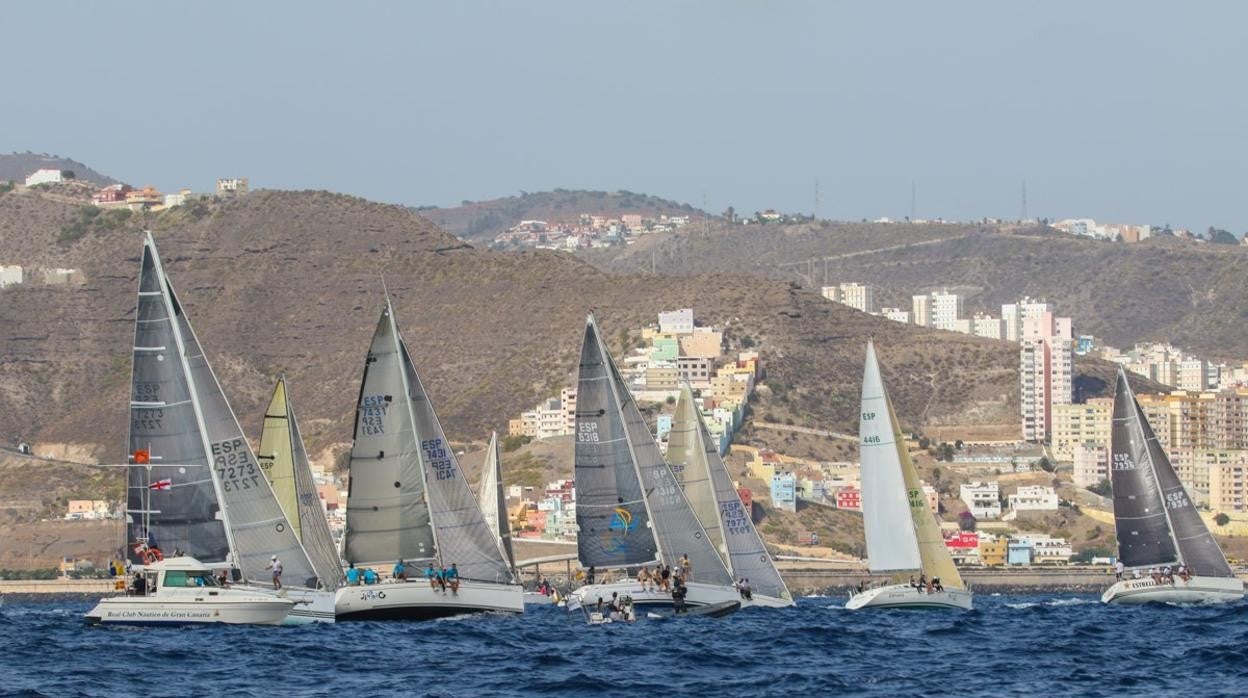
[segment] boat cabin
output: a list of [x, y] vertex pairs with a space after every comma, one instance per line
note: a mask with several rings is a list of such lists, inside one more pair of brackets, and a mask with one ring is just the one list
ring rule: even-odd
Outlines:
[[[127, 588], [127, 595], [138, 596], [156, 595], [161, 588], [191, 588], [220, 587], [221, 583], [210, 568], [191, 557], [177, 557], [153, 563], [140, 569]], [[142, 584], [136, 583], [141, 578]]]

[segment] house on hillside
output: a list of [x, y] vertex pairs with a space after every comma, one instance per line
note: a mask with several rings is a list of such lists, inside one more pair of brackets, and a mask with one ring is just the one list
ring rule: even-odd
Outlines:
[[62, 171], [58, 169], [41, 168], [25, 178], [25, 186], [30, 187], [41, 184], [59, 183], [65, 180]]
[[216, 194], [219, 196], [226, 196], [246, 194], [249, 190], [248, 178], [244, 177], [240, 178], [221, 178], [216, 181]]

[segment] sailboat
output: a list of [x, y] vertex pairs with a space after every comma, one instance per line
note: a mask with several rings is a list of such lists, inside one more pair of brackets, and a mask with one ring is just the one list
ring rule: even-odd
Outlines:
[[1132, 393], [1124, 370], [1120, 367], [1117, 375], [1113, 408], [1110, 474], [1120, 561], [1130, 570], [1185, 566], [1190, 572], [1185, 580], [1176, 570], [1170, 579], [1145, 576], [1118, 581], [1106, 590], [1101, 598], [1104, 603], [1135, 603], [1158, 602], [1185, 603], [1238, 601], [1244, 597], [1244, 584], [1232, 571], [1222, 551], [1201, 519]]
[[[873, 342], [867, 344], [860, 414], [860, 448], [862, 503], [869, 569], [873, 573], [894, 575], [893, 583], [866, 589], [852, 596], [844, 608], [852, 610], [867, 608], [945, 608], [969, 610], [972, 606], [972, 594], [966, 587], [943, 540], [939, 526], [924, 496], [917, 472], [909, 456], [892, 407], [883, 384]], [[907, 575], [940, 581], [940, 588], [919, 587], [902, 581]]]
[[[491, 531], [495, 534], [514, 579], [519, 580], [519, 576], [516, 568], [512, 537], [507, 515], [505, 490], [502, 478], [500, 450], [496, 431], [492, 432], [479, 486], [478, 497], [484, 518]], [[558, 597], [535, 591], [525, 591], [524, 596], [524, 604], [539, 606], [554, 605]]]
[[290, 398], [286, 379], [283, 375], [277, 381], [272, 398], [265, 412], [257, 459], [295, 535], [302, 543], [324, 589], [335, 592], [342, 580], [342, 570], [337, 551], [313, 477], [309, 460]]
[[367, 354], [357, 407], [353, 445], [349, 465], [349, 482], [343, 550], [344, 560], [358, 567], [386, 567], [402, 559], [419, 576], [419, 565], [456, 566], [461, 580], [457, 591], [440, 591], [422, 578], [368, 586], [344, 586], [337, 591], [336, 608], [340, 620], [423, 619], [486, 611], [523, 612], [523, 590], [513, 582], [511, 570], [448, 442], [399, 331], [388, 297]]
[[684, 385], [677, 403], [672, 428], [668, 440], [667, 460], [699, 521], [735, 579], [748, 580], [749, 598], [741, 600], [745, 606], [781, 607], [795, 605], [792, 597], [778, 571], [736, 489], [716, 446], [711, 437], [689, 386]]
[[[294, 534], [225, 397], [163, 267], [150, 232], [145, 239], [138, 292], [131, 387], [127, 503], [127, 533], [130, 560], [139, 566], [157, 564], [165, 557], [161, 549], [180, 552], [182, 573], [199, 565], [211, 570], [228, 569], [244, 584], [231, 587], [230, 592], [251, 591], [292, 601], [293, 606], [283, 623], [333, 622], [333, 594], [323, 589], [305, 550]], [[268, 563], [275, 555], [284, 565], [284, 589], [276, 591], [266, 585]]]
[[664, 563], [676, 569], [682, 556], [687, 555], [692, 567], [685, 604], [696, 607], [740, 598], [729, 572], [672, 473], [606, 347], [592, 312], [587, 319], [579, 367], [575, 439], [575, 476], [577, 500], [578, 558], [581, 566], [599, 573], [609, 570], [623, 570], [625, 579], [611, 583], [590, 583], [574, 591], [569, 604], [595, 605], [599, 598], [609, 602], [614, 594], [632, 599], [637, 608], [673, 606], [670, 592], [643, 585], [630, 577], [627, 569]]

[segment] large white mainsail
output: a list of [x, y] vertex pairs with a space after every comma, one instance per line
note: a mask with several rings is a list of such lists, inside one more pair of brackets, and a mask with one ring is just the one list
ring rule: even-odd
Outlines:
[[501, 471], [501, 462], [497, 432], [492, 432], [480, 481], [478, 496], [483, 516], [489, 529], [495, 532], [509, 566], [514, 572], [515, 562], [510, 526], [508, 520], [505, 495]]
[[892, 572], [921, 571], [929, 577], [940, 578], [945, 587], [960, 588], [964, 586], [945, 544], [937, 522], [926, 501], [915, 467], [911, 461], [883, 384], [873, 343], [869, 341], [864, 372], [860, 420], [860, 451], [863, 510], [869, 568], [874, 572]]
[[[609, 353], [591, 312], [587, 319], [578, 383], [575, 466], [577, 489], [578, 553], [582, 566], [615, 567], [645, 564], [657, 558], [672, 566], [685, 554], [691, 562], [693, 582], [732, 587], [733, 580], [663, 456]], [[648, 521], [648, 531], [640, 526]]]
[[357, 412], [355, 439], [351, 456], [344, 551], [346, 560], [356, 564], [380, 564], [397, 560], [435, 559], [442, 565], [456, 564], [463, 578], [508, 584], [512, 574], [451, 449], [399, 332], [392, 307], [387, 298], [368, 357]]
[[[184, 452], [193, 453], [197, 450], [187, 443], [198, 438], [208, 459], [209, 471], [235, 565], [246, 579], [263, 580], [271, 556], [279, 556], [285, 568], [285, 578], [291, 586], [313, 589], [318, 586], [317, 575], [305, 550], [292, 530], [227, 401], [160, 262], [152, 236], [149, 232], [145, 241], [143, 277], [140, 289], [140, 305], [145, 298], [161, 298], [166, 312], [144, 315], [141, 308], [138, 324], [149, 324], [163, 329], [166, 324], [175, 346], [142, 346], [159, 363], [171, 358], [181, 366], [187, 390], [186, 399], [193, 421], [185, 418], [177, 438]], [[197, 488], [203, 486], [202, 477], [194, 468], [166, 466], [170, 480], [191, 479]], [[162, 518], [187, 515], [171, 502], [159, 503]], [[183, 404], [160, 403], [155, 409], [181, 408]], [[165, 459], [165, 453], [149, 452], [147, 457]], [[188, 539], [191, 554], [201, 545]], [[170, 541], [157, 539], [159, 543], [169, 549]], [[143, 469], [131, 468], [132, 473], [143, 474]], [[132, 419], [132, 444], [136, 441]], [[135, 393], [141, 393], [136, 379]], [[152, 278], [148, 281], [149, 261]]]
[[[687, 497], [712, 540], [718, 540], [726, 563], [734, 577], [748, 580], [754, 594], [789, 600], [791, 596], [747, 510], [710, 435], [690, 388], [687, 384], [681, 391], [668, 444], [668, 459], [674, 473], [682, 482]], [[708, 511], [707, 500], [712, 504]]]
[[257, 457], [296, 535], [303, 544], [325, 589], [333, 590], [338, 587], [342, 573], [337, 551], [312, 474], [309, 461], [288, 392], [285, 377], [280, 377], [276, 385], [273, 396], [265, 412], [261, 440]]

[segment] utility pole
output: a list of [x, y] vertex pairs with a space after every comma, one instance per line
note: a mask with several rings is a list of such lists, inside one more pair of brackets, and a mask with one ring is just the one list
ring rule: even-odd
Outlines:
[[917, 188], [916, 184], [912, 181], [909, 219], [912, 223], [916, 217], [916, 210]]
[[1028, 219], [1027, 208], [1027, 189], [1025, 179], [1022, 183], [1021, 194], [1021, 216], [1020, 221], [1025, 221]]
[[817, 220], [819, 216], [820, 198], [819, 180], [817, 176], [814, 180], [814, 208], [812, 216], [813, 219]]

